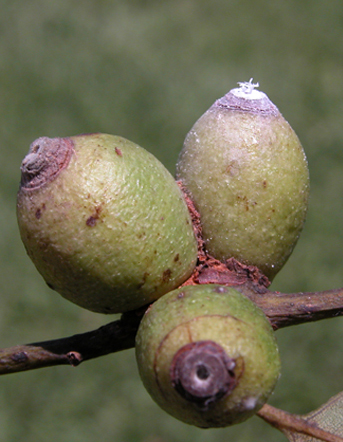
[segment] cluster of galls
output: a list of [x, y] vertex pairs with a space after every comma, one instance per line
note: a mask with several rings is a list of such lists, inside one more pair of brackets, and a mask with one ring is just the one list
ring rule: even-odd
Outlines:
[[[181, 286], [190, 277], [196, 266], [198, 249], [191, 218], [182, 192], [174, 179], [155, 157], [137, 145], [120, 137], [102, 134], [89, 134], [66, 138], [39, 138], [32, 145], [22, 164], [22, 177], [17, 206], [18, 220], [22, 239], [30, 257], [49, 286], [71, 301], [94, 312], [107, 313], [126, 312], [156, 301], [147, 310], [141, 322], [136, 339], [137, 362], [143, 383], [155, 401], [170, 414], [183, 421], [201, 427], [219, 427], [241, 422], [257, 412], [267, 400], [279, 377], [280, 363], [277, 345], [268, 319], [256, 305], [236, 289], [214, 284]], [[309, 179], [306, 158], [297, 136], [268, 97], [250, 83], [243, 83], [215, 102], [195, 124], [187, 136], [177, 166], [177, 176], [200, 215], [204, 244], [208, 254], [221, 261], [233, 257], [244, 264], [256, 266], [271, 280], [284, 264], [294, 248], [305, 219], [309, 188]]]

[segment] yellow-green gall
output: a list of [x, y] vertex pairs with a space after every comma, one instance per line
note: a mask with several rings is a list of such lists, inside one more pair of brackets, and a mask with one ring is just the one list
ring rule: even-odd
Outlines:
[[17, 204], [17, 215], [22, 240], [30, 257], [50, 287], [72, 302], [95, 312], [114, 313], [131, 310], [151, 302], [184, 282], [193, 271], [197, 257], [197, 246], [189, 213], [182, 194], [172, 176], [154, 156], [134, 143], [118, 136], [103, 134], [90, 134], [66, 138], [39, 138], [32, 145], [22, 164], [22, 177]]
[[147, 390], [160, 407], [176, 418], [186, 423], [205, 428], [229, 426], [243, 421], [255, 414], [267, 400], [272, 392], [280, 374], [280, 361], [278, 349], [272, 328], [264, 313], [251, 301], [235, 289], [218, 285], [199, 285], [179, 288], [163, 296], [149, 308], [142, 320], [136, 338], [136, 354], [140, 375]]
[[199, 119], [187, 135], [177, 166], [177, 178], [182, 181], [200, 214], [206, 248], [211, 255], [222, 261], [232, 257], [248, 265], [255, 265], [272, 280], [288, 259], [297, 241], [303, 226], [307, 210], [309, 191], [309, 175], [307, 162], [304, 151], [296, 134], [275, 106], [265, 94], [255, 89], [256, 85], [250, 81], [233, 90], [215, 102]]

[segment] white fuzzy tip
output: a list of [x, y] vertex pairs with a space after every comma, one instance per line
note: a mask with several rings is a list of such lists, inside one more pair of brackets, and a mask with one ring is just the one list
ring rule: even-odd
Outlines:
[[257, 402], [257, 398], [253, 397], [247, 397], [243, 402], [245, 410], [253, 410], [256, 406]]
[[253, 83], [253, 78], [252, 78], [247, 82], [238, 82], [239, 88], [232, 89], [230, 92], [231, 93], [237, 97], [246, 99], [251, 100], [259, 100], [263, 98], [266, 98], [266, 94], [262, 92], [255, 89], [255, 88], [259, 87], [259, 83]]

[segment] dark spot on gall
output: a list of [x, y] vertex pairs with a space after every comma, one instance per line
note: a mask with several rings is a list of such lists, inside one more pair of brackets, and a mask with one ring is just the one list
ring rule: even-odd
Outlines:
[[163, 282], [168, 282], [170, 279], [172, 272], [170, 269], [166, 269], [163, 273], [162, 278]]
[[174, 258], [174, 262], [180, 261], [179, 260], [179, 254], [176, 254]]
[[144, 282], [145, 282], [147, 278], [150, 274], [151, 273], [145, 272], [143, 276], [143, 278]]
[[257, 206], [257, 203], [253, 201], [254, 202], [249, 201], [247, 197], [245, 196], [243, 196], [237, 195], [237, 200], [243, 203], [246, 211], [249, 211], [251, 205], [251, 207], [254, 207], [256, 204]]
[[95, 207], [95, 211], [86, 221], [86, 225], [89, 227], [94, 227], [99, 219], [100, 218], [100, 214], [102, 209], [102, 206], [100, 205]]
[[178, 292], [177, 298], [180, 299], [184, 298], [185, 297], [185, 293], [184, 292], [180, 292], [179, 294]]
[[118, 156], [122, 157], [122, 151], [117, 147], [115, 147], [115, 151]]
[[263, 188], [266, 188], [267, 186], [267, 181], [265, 180], [264, 179], [262, 185], [263, 183]]
[[86, 221], [86, 225], [89, 227], [94, 227], [96, 224], [97, 218], [93, 216], [90, 216]]
[[144, 286], [144, 283], [145, 285], [147, 279], [150, 274], [147, 272], [146, 271], [143, 275], [142, 280], [143, 281], [138, 284], [138, 289], [139, 289]]
[[37, 209], [35, 213], [36, 220], [37, 219], [39, 220], [41, 218], [42, 214], [46, 207], [44, 203], [42, 206], [42, 207]]

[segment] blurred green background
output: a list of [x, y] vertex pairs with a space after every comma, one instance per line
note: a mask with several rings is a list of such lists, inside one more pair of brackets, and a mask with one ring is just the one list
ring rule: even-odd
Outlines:
[[[20, 164], [32, 141], [39, 136], [65, 136], [97, 131], [121, 135], [141, 145], [154, 154], [174, 173], [176, 160], [186, 134], [198, 117], [217, 99], [241, 81], [256, 80], [296, 131], [307, 153], [311, 176], [311, 200], [305, 229], [292, 256], [273, 284], [274, 289], [284, 291], [312, 291], [343, 286], [343, 197], [343, 2], [339, 0], [179, 0], [175, 1], [37, 0], [0, 0], [0, 261], [0, 347], [70, 335], [95, 328], [114, 319], [85, 311], [69, 303], [47, 287], [27, 257], [19, 237], [15, 214], [16, 194], [20, 177]], [[137, 373], [133, 349], [85, 363], [78, 368], [58, 367], [5, 376], [0, 379], [0, 440], [4, 442], [27, 441], [89, 442], [98, 441], [143, 442], [286, 441], [285, 437], [255, 417], [243, 424], [222, 430], [201, 430], [182, 424], [158, 409], [142, 387]], [[337, 318], [282, 330], [277, 333], [283, 364], [283, 374], [270, 402], [288, 411], [306, 413], [343, 389], [343, 318]]]

